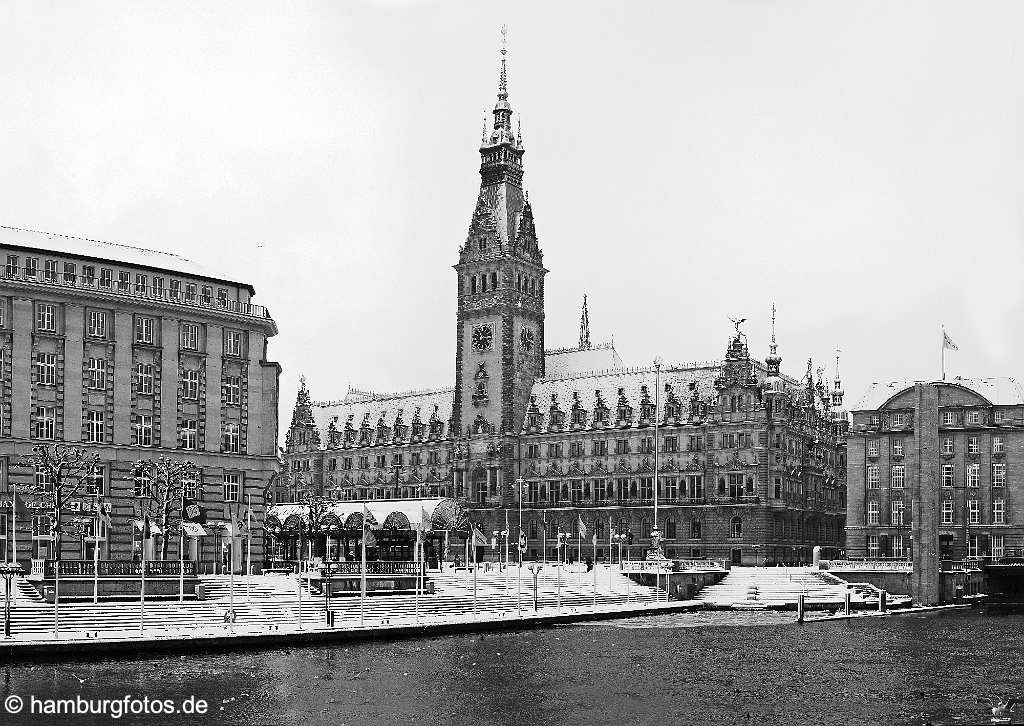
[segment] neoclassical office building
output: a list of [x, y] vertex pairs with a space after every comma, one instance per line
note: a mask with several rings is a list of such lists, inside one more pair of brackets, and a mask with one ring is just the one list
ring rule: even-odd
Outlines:
[[315, 403], [303, 382], [286, 439], [286, 470], [275, 496], [289, 502], [315, 493], [341, 499], [444, 497], [462, 501], [486, 535], [509, 529], [516, 538], [521, 504], [529, 558], [554, 557], [558, 532], [569, 534], [574, 546], [579, 522], [598, 537], [598, 557], [608, 558], [612, 532], [632, 533], [634, 557], [648, 545], [654, 524], [654, 487], [659, 489], [659, 525], [668, 557], [725, 557], [737, 562], [808, 560], [815, 545], [834, 555], [842, 548], [845, 502], [845, 415], [838, 373], [832, 388], [809, 368], [800, 380], [782, 374], [775, 340], [763, 363], [753, 357], [738, 324], [729, 337], [722, 360], [704, 364], [627, 368], [611, 344], [592, 344], [585, 302], [577, 346], [548, 350], [545, 329], [546, 267], [532, 204], [522, 188], [524, 144], [513, 126], [503, 57], [493, 122], [480, 143], [480, 186], [466, 237], [458, 250], [453, 292], [457, 300], [454, 387], [387, 395], [348, 390], [341, 400]]
[[[230, 540], [215, 523], [233, 521], [248, 500], [262, 511], [265, 492], [279, 465], [276, 457], [279, 365], [268, 360], [267, 341], [278, 329], [266, 309], [253, 303], [252, 286], [214, 274], [179, 256], [124, 245], [0, 226], [0, 434], [0, 556], [10, 558], [16, 536], [19, 561], [52, 556], [49, 517], [40, 502], [28, 501], [33, 513], [12, 531], [9, 514], [14, 489], [20, 484], [23, 495], [36, 473], [17, 464], [35, 445], [74, 444], [100, 454], [101, 495], [111, 511], [111, 526], [100, 526], [100, 558], [127, 559], [139, 556], [139, 532], [134, 523], [141, 509], [132, 470], [133, 461], [165, 456], [196, 462], [201, 474], [188, 484], [187, 495], [200, 500], [212, 525], [209, 536], [190, 540], [188, 556], [199, 560], [201, 572], [232, 557]], [[64, 534], [62, 558], [92, 557], [92, 543], [87, 537]], [[91, 516], [93, 498], [82, 489], [66, 516]], [[262, 563], [262, 534], [253, 538], [253, 563]], [[234, 566], [241, 569], [245, 548], [235, 546]], [[177, 558], [177, 537], [170, 542], [170, 557]]]

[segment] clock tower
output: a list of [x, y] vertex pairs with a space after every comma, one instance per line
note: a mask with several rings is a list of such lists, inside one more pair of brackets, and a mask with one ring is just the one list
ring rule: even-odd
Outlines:
[[532, 209], [522, 184], [524, 149], [521, 134], [513, 131], [511, 106], [508, 101], [505, 49], [503, 42], [498, 95], [490, 130], [486, 123], [481, 145], [480, 188], [466, 240], [457, 263], [457, 328], [455, 393], [452, 431], [471, 440], [467, 453], [487, 452], [500, 458], [513, 454], [512, 440], [521, 430], [533, 382], [544, 373], [544, 277], [546, 273], [538, 244]]

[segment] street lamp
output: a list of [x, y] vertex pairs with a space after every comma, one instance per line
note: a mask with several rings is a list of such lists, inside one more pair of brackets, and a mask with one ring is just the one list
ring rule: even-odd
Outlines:
[[10, 563], [0, 563], [0, 576], [5, 580], [5, 602], [4, 625], [4, 639], [11, 639], [10, 616], [11, 599], [12, 595], [11, 589], [13, 578], [23, 572], [22, 566], [15, 561]]
[[539, 573], [543, 568], [543, 564], [534, 562], [527, 566], [533, 576], [534, 586], [534, 609], [536, 613], [538, 609], [538, 577]]
[[330, 564], [326, 564], [324, 568], [321, 570], [322, 582], [324, 586], [325, 600], [325, 615], [327, 627], [333, 627], [333, 620], [330, 608], [331, 588], [333, 569]]
[[523, 529], [522, 518], [522, 506], [525, 490], [526, 492], [527, 483], [521, 476], [515, 480], [518, 492], [519, 506], [518, 564], [517, 595], [517, 615], [521, 617], [521, 580], [523, 560], [526, 551], [527, 541], [526, 535]]

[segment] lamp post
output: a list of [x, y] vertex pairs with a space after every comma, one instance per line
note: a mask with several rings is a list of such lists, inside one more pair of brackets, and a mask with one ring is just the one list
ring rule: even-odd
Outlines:
[[[505, 591], [507, 595], [508, 584], [507, 579], [508, 553], [508, 538], [509, 532], [506, 526], [506, 530], [492, 530], [492, 536], [497, 544], [497, 538], [500, 537], [504, 539], [505, 559], [505, 565], [504, 569], [505, 575]], [[498, 550], [499, 567], [501, 567], [501, 549]]]
[[331, 587], [333, 569], [330, 564], [326, 564], [322, 571], [322, 581], [324, 585], [325, 603], [325, 616], [327, 627], [333, 627], [332, 614], [330, 609]]
[[521, 618], [521, 580], [523, 563], [523, 559], [526, 551], [527, 539], [522, 523], [522, 505], [527, 483], [521, 476], [516, 480], [519, 510], [518, 557], [517, 602], [517, 615]]
[[10, 563], [0, 563], [0, 576], [5, 580], [5, 600], [4, 623], [4, 639], [11, 639], [10, 617], [11, 599], [12, 594], [11, 590], [13, 578], [23, 572], [22, 566], [15, 561]]
[[527, 566], [533, 576], [534, 586], [534, 611], [537, 612], [538, 608], [538, 577], [539, 573], [543, 568], [543, 564], [534, 562]]

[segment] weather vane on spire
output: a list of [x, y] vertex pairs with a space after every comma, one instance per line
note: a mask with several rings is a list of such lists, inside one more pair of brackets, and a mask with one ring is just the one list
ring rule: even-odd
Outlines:
[[503, 97], [507, 96], [507, 77], [506, 66], [507, 44], [507, 36], [508, 26], [503, 24], [501, 28], [502, 41], [501, 56], [501, 67], [499, 87], [499, 96]]

